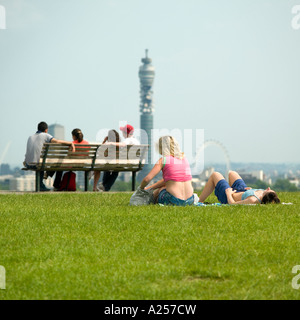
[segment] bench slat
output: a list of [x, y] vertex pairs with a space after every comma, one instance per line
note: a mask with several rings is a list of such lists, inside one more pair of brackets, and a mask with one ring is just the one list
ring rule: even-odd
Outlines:
[[[48, 143], [43, 145], [40, 160], [35, 171], [83, 171], [87, 172], [92, 170], [99, 171], [127, 171], [132, 172], [132, 187], [134, 191], [136, 172], [141, 170], [145, 163], [149, 145], [129, 145], [125, 147], [118, 147], [110, 145], [100, 144], [75, 144], [75, 152], [70, 151], [70, 145]], [[87, 190], [87, 174], [85, 174], [85, 190]], [[38, 190], [38, 184], [36, 179], [36, 190]], [[35, 177], [39, 177], [38, 172]], [[29, 170], [31, 169], [23, 168], [25, 170]]]
[[94, 158], [90, 155], [84, 155], [70, 156], [66, 156], [60, 155], [62, 156], [54, 155], [49, 155], [48, 154], [47, 159], [67, 159], [65, 160], [72, 159], [85, 159], [90, 160], [88, 159], [92, 159]]
[[[49, 158], [51, 159], [46, 159], [45, 164], [46, 165], [57, 165], [55, 166], [64, 165], [72, 165], [76, 164], [83, 165], [91, 165], [92, 159], [88, 160], [89, 159], [68, 159], [60, 158], [62, 159], [56, 158]], [[111, 165], [115, 164], [118, 165], [135, 164], [139, 164], [141, 160], [137, 159], [133, 159], [129, 160], [125, 159], [97, 159], [95, 162], [95, 166], [99, 166], [107, 164], [111, 164]], [[43, 163], [41, 162], [38, 164], [40, 165]]]

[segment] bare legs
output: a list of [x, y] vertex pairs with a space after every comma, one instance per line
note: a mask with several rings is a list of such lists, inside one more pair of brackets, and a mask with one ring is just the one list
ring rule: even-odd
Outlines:
[[97, 189], [97, 185], [100, 178], [101, 172], [102, 171], [94, 171], [94, 180], [93, 191], [96, 191]]
[[240, 175], [236, 172], [234, 171], [230, 171], [228, 175], [229, 185], [232, 186], [235, 181], [239, 179], [242, 179]]
[[218, 172], [214, 172], [210, 177], [205, 186], [199, 198], [200, 203], [201, 202], [204, 202], [207, 198], [214, 190], [217, 184], [220, 180], [224, 179], [223, 175]]
[[[210, 177], [205, 186], [199, 198], [200, 203], [201, 202], [204, 202], [207, 198], [214, 190], [217, 184], [220, 180], [224, 179], [223, 175], [218, 172], [214, 172]], [[230, 171], [228, 175], [229, 185], [232, 186], [234, 182], [238, 179], [242, 179], [240, 175], [236, 172], [234, 171]]]

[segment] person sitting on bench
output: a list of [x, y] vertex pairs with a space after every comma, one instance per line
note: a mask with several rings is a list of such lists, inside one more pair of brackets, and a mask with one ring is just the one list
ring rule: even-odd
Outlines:
[[[44, 143], [62, 143], [70, 146], [73, 153], [75, 149], [74, 143], [56, 139], [49, 134], [48, 133], [48, 124], [45, 122], [40, 122], [37, 127], [38, 131], [34, 134], [28, 138], [26, 150], [25, 159], [23, 163], [26, 168], [35, 170], [40, 160], [41, 153]], [[40, 173], [40, 191], [48, 191], [51, 189], [46, 188], [43, 182], [44, 174], [43, 170]]]

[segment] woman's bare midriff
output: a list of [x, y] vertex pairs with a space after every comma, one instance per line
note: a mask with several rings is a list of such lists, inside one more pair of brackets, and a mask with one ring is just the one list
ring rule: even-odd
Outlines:
[[192, 196], [194, 191], [193, 190], [192, 184], [191, 181], [185, 181], [181, 182], [169, 180], [169, 181], [166, 182], [166, 190], [170, 193], [177, 198], [182, 200], [186, 200]]
[[233, 197], [234, 201], [241, 201], [242, 200], [242, 196], [244, 192], [237, 192], [239, 193], [235, 193], [231, 196]]

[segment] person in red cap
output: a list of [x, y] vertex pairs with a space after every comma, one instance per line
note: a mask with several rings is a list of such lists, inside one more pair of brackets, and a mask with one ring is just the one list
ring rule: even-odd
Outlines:
[[[141, 143], [133, 136], [134, 132], [134, 127], [128, 124], [125, 126], [119, 128], [122, 132], [124, 138], [124, 142], [119, 142], [119, 138], [117, 139], [111, 139], [107, 138], [102, 142], [109, 145], [115, 145], [118, 147], [124, 147], [128, 145], [138, 145]], [[113, 185], [118, 176], [118, 172], [112, 172], [108, 171], [110, 172], [104, 172], [103, 181], [98, 186], [98, 182], [100, 177], [100, 172], [95, 172], [94, 181], [94, 185], [93, 190], [96, 191], [109, 191]], [[114, 137], [118, 136], [117, 132], [114, 132], [113, 137]]]
[[121, 132], [122, 131], [124, 139], [126, 139], [122, 142], [124, 143], [120, 143], [119, 146], [132, 145], [137, 145], [141, 143], [133, 136], [134, 134], [134, 128], [132, 125], [128, 124], [126, 126], [122, 127], [120, 127]]

